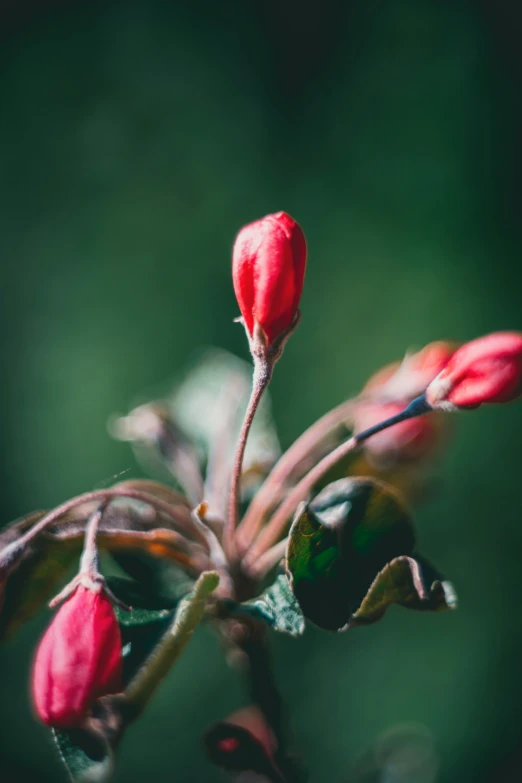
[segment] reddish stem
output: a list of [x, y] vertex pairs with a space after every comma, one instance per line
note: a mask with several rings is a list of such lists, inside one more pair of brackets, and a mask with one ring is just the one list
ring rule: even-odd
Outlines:
[[374, 435], [403, 421], [428, 413], [431, 409], [426, 402], [423, 394], [410, 403], [402, 412], [352, 437], [340, 445], [321, 460], [309, 473], [305, 475], [289, 493], [278, 508], [245, 557], [245, 568], [249, 569], [260, 555], [275, 544], [285, 531], [291, 517], [299, 503], [307, 498], [316, 483], [344, 457], [362, 443]]
[[234, 558], [236, 553], [236, 547], [234, 535], [238, 519], [239, 494], [242, 466], [247, 440], [255, 414], [262, 396], [271, 379], [273, 370], [273, 362], [267, 358], [254, 355], [254, 369], [251, 394], [240, 433], [232, 472], [228, 512], [224, 533], [224, 548], [229, 558]]
[[252, 500], [237, 530], [237, 539], [240, 550], [245, 551], [250, 547], [263, 524], [265, 518], [276, 500], [281, 497], [287, 481], [298, 464], [312, 453], [317, 447], [318, 443], [342, 424], [347, 421], [355, 404], [354, 400], [348, 400], [331, 410], [309, 427], [280, 458]]
[[174, 521], [177, 528], [191, 537], [200, 541], [206, 546], [206, 540], [185, 510], [164, 501], [147, 493], [124, 488], [112, 488], [114, 489], [97, 490], [85, 493], [69, 500], [54, 509], [41, 518], [37, 523], [18, 539], [6, 546], [0, 554], [0, 569], [9, 567], [20, 555], [23, 551], [24, 547], [28, 544], [44, 530], [77, 506], [87, 503], [97, 501], [101, 502], [119, 498], [129, 498], [148, 504], [164, 514]]

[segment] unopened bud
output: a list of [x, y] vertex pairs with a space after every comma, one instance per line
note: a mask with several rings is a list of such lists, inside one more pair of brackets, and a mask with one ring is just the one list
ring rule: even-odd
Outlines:
[[251, 339], [255, 337], [256, 325], [261, 328], [268, 348], [292, 327], [296, 319], [303, 285], [306, 263], [306, 241], [299, 224], [283, 211], [267, 216], [244, 227], [239, 233], [234, 244], [232, 269], [234, 290], [245, 325]]
[[474, 340], [465, 344], [456, 351], [444, 368], [429, 385], [426, 391], [426, 400], [433, 409], [450, 410], [461, 408], [474, 408], [484, 403], [498, 403], [509, 402], [522, 394], [522, 333], [514, 332], [498, 332]]
[[37, 650], [32, 672], [32, 695], [37, 714], [45, 724], [58, 728], [69, 728], [80, 725], [93, 703], [98, 697], [122, 691], [122, 644], [119, 626], [111, 601], [100, 584], [93, 589], [80, 584], [62, 605], [45, 633]]

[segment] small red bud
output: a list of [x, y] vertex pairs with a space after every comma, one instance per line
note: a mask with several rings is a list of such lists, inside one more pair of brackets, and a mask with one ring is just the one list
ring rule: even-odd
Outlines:
[[498, 332], [474, 340], [465, 344], [456, 351], [444, 368], [429, 385], [426, 391], [426, 399], [434, 409], [474, 408], [484, 403], [496, 403], [509, 402], [522, 394], [522, 333], [512, 332]]
[[217, 746], [219, 750], [225, 753], [233, 753], [239, 748], [240, 744], [239, 740], [235, 737], [224, 737], [218, 741]]
[[234, 291], [248, 332], [253, 338], [255, 323], [259, 324], [266, 336], [267, 346], [271, 344], [292, 326], [297, 313], [303, 285], [306, 263], [306, 241], [299, 224], [283, 211], [267, 216], [242, 228], [234, 243], [232, 268]]
[[103, 589], [96, 592], [80, 584], [62, 605], [41, 640], [35, 657], [32, 674], [32, 693], [36, 711], [41, 720], [49, 726], [60, 728], [70, 728], [80, 724], [94, 701], [101, 696], [122, 691], [122, 644], [119, 626], [110, 600]]

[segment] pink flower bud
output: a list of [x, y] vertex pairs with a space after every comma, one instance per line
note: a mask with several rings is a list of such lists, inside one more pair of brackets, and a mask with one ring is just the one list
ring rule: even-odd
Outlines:
[[522, 394], [522, 333], [512, 332], [498, 332], [477, 339], [465, 344], [456, 351], [444, 368], [429, 385], [426, 391], [426, 399], [431, 406], [436, 409], [473, 408], [485, 403], [498, 403], [511, 401]]
[[268, 346], [292, 326], [297, 313], [303, 285], [306, 263], [306, 240], [300, 227], [287, 213], [279, 212], [267, 216], [244, 227], [239, 233], [234, 244], [232, 269], [234, 290], [248, 333], [253, 337], [256, 322], [263, 329]]
[[363, 395], [368, 394], [373, 397], [385, 400], [408, 402], [423, 393], [428, 385], [445, 366], [457, 348], [457, 344], [449, 341], [434, 341], [416, 353], [407, 355], [401, 362], [396, 362], [386, 366], [373, 375], [367, 383], [363, 390]]
[[[372, 376], [362, 391], [361, 400], [357, 405], [354, 416], [355, 433], [360, 433], [399, 413], [415, 398], [422, 394], [428, 385], [447, 363], [456, 348], [454, 343], [438, 341], [429, 344], [420, 351], [407, 356], [403, 361], [387, 365]], [[384, 430], [368, 439], [365, 444], [365, 452], [377, 464], [408, 461], [419, 459], [435, 449], [442, 436], [441, 422], [438, 418], [432, 416], [409, 419]]]
[[94, 700], [104, 695], [122, 690], [122, 646], [119, 626], [111, 602], [102, 588], [98, 593], [80, 584], [62, 605], [41, 640], [35, 657], [32, 674], [32, 693], [36, 711], [41, 720], [49, 726], [60, 728], [70, 728], [81, 724]]
[[[421, 458], [433, 450], [438, 443], [441, 432], [440, 422], [432, 416], [409, 419], [384, 430], [368, 439], [364, 446], [366, 452], [377, 465], [400, 461], [407, 462]], [[377, 424], [402, 412], [405, 407], [404, 403], [361, 403], [356, 413], [356, 433], [362, 432]]]

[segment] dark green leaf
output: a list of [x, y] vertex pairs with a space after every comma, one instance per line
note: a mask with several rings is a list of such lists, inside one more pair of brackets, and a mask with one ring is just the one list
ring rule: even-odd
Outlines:
[[399, 604], [407, 608], [424, 611], [437, 611], [456, 608], [457, 600], [452, 584], [443, 580], [428, 562], [419, 557], [399, 557], [389, 562], [376, 577], [360, 606], [350, 619], [349, 626], [353, 626], [372, 623], [380, 619], [392, 603]]
[[146, 552], [115, 551], [111, 553], [113, 558], [121, 569], [129, 576], [140, 584], [142, 589], [156, 595], [160, 595], [165, 602], [163, 607], [175, 606], [183, 596], [189, 592], [194, 582], [179, 565], [151, 555]]
[[227, 602], [227, 607], [235, 613], [248, 615], [266, 623], [275, 630], [295, 636], [300, 636], [304, 632], [305, 626], [304, 617], [297, 600], [291, 589], [286, 575], [282, 574], [277, 577], [274, 583], [257, 598], [240, 604], [232, 602]]
[[397, 494], [388, 486], [375, 480], [362, 478], [347, 478], [335, 482], [325, 487], [310, 504], [298, 512], [291, 527], [287, 556], [287, 568], [291, 585], [306, 618], [328, 630], [338, 630], [346, 626], [352, 614], [357, 610], [375, 578], [388, 562], [399, 556], [411, 554], [414, 544], [414, 533], [409, 515]]

